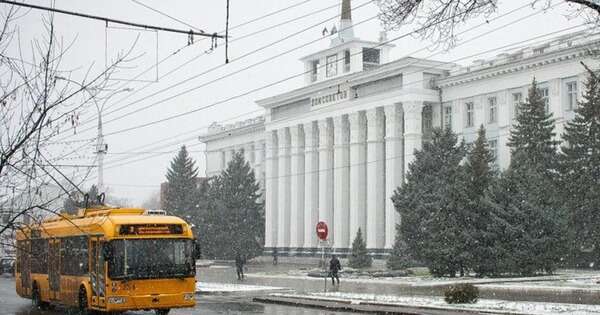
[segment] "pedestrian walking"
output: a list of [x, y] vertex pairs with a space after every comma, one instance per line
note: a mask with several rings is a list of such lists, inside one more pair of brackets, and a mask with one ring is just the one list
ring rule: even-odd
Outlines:
[[244, 278], [244, 266], [246, 262], [245, 257], [242, 255], [238, 253], [236, 256], [235, 261], [236, 268], [238, 279], [239, 280], [243, 280]]
[[277, 265], [278, 263], [278, 255], [276, 247], [274, 250], [273, 248], [273, 265]]
[[332, 285], [336, 286], [335, 280], [337, 280], [338, 287], [340, 282], [338, 272], [343, 269], [342, 268], [341, 264], [337, 257], [333, 254], [329, 264], [329, 270], [331, 277], [332, 281]]

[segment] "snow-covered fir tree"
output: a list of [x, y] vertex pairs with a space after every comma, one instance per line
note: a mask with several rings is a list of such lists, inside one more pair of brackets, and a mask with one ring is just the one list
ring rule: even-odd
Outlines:
[[539, 272], [552, 272], [565, 254], [565, 214], [560, 204], [557, 181], [557, 157], [554, 124], [551, 114], [547, 112], [545, 103], [534, 79], [529, 91], [527, 100], [519, 106], [517, 122], [511, 132], [509, 143], [511, 150], [511, 164], [496, 185], [492, 186], [486, 200], [493, 216], [491, 230], [494, 234], [494, 251], [497, 255], [495, 260], [498, 269], [507, 272], [529, 275]]
[[468, 266], [470, 259], [464, 232], [466, 228], [466, 214], [464, 202], [467, 198], [464, 182], [466, 178], [464, 169], [460, 164], [466, 152], [464, 143], [458, 143], [457, 136], [448, 129], [444, 130], [434, 129], [431, 141], [423, 142], [423, 149], [415, 151], [415, 159], [410, 165], [406, 176], [407, 182], [396, 190], [392, 198], [396, 209], [402, 218], [398, 233], [402, 235], [411, 255], [429, 268], [431, 273], [437, 276], [449, 275], [454, 277], [458, 271], [463, 273]]
[[347, 258], [349, 258], [349, 266], [353, 268], [366, 268], [370, 267], [372, 263], [372, 259], [369, 255], [367, 249], [365, 240], [363, 238], [361, 229], [359, 227], [355, 238], [352, 245], [352, 250], [351, 255]]
[[[556, 138], [554, 119], [552, 118], [552, 114], [547, 108], [546, 100], [543, 97], [538, 87], [535, 77], [528, 91], [528, 96], [525, 102], [521, 103], [518, 107], [518, 111], [515, 124], [511, 130], [509, 140], [507, 144], [511, 149], [511, 165], [526, 165], [530, 167], [539, 167], [539, 170], [546, 173], [555, 173], [557, 166], [557, 149], [559, 142]], [[522, 157], [527, 161], [520, 161]], [[521, 152], [525, 154], [516, 154]]]
[[[600, 146], [600, 74], [595, 73], [588, 69], [588, 75], [585, 85], [583, 99], [575, 110], [575, 118], [566, 124], [564, 138], [565, 142], [562, 148], [561, 162], [562, 186], [565, 206], [569, 213], [569, 230], [572, 234], [570, 242], [578, 263], [592, 264], [596, 268], [600, 268]], [[577, 256], [584, 256], [582, 251], [592, 250], [592, 256], [587, 259]]]
[[490, 150], [484, 126], [479, 127], [477, 139], [474, 141], [466, 160], [465, 166], [465, 170], [467, 174], [467, 181], [466, 181], [468, 196], [466, 203], [468, 214], [465, 218], [468, 229], [464, 232], [468, 235], [467, 239], [472, 259], [469, 263], [470, 267], [480, 276], [491, 274], [495, 273], [493, 258], [493, 237], [488, 230], [490, 222], [490, 217], [489, 208], [482, 206], [482, 200], [485, 192], [492, 183], [497, 178], [497, 172], [494, 163], [495, 158], [493, 154]]
[[171, 162], [166, 175], [168, 183], [165, 202], [165, 209], [171, 214], [182, 217], [187, 220], [191, 220], [198, 215], [199, 197], [199, 191], [197, 185], [198, 170], [193, 160], [189, 155], [185, 146], [182, 146], [176, 157]]
[[264, 203], [259, 201], [260, 193], [260, 188], [255, 178], [254, 171], [244, 159], [243, 154], [239, 152], [233, 156], [226, 169], [222, 173], [211, 180], [208, 192], [208, 207], [201, 228], [202, 233], [200, 237], [205, 255], [210, 258], [225, 259], [233, 259], [238, 253], [249, 259], [261, 255], [264, 242]]

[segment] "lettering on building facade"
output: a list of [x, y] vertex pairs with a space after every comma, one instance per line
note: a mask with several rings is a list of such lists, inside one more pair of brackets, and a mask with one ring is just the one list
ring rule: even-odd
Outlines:
[[348, 99], [349, 93], [348, 89], [334, 93], [320, 96], [312, 97], [311, 100], [311, 106], [317, 106], [332, 103], [339, 102]]

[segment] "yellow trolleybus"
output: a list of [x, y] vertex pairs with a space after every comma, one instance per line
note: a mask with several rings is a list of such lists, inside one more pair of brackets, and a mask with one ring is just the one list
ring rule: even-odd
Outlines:
[[124, 208], [103, 208], [80, 209], [78, 215], [58, 216], [19, 230], [17, 236], [16, 292], [22, 297], [30, 298], [35, 306], [42, 308], [55, 304], [76, 307], [84, 314], [96, 311], [105, 312], [117, 312], [131, 310], [147, 310], [154, 309], [157, 314], [164, 315], [172, 308], [193, 307], [195, 303], [195, 262], [199, 254], [190, 226], [180, 218], [165, 215], [164, 211]]

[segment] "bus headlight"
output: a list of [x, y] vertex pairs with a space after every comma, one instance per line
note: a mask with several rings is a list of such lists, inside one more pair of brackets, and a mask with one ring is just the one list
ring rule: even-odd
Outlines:
[[185, 293], [184, 296], [184, 300], [186, 301], [190, 301], [194, 300], [195, 296], [195, 294], [193, 293]]
[[126, 302], [126, 298], [124, 297], [109, 297], [108, 299], [108, 303], [111, 304], [124, 304]]

